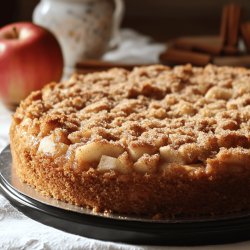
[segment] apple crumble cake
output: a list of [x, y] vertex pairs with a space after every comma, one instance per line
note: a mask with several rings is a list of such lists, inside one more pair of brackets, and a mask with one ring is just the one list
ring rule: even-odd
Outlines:
[[94, 209], [94, 211], [104, 211], [125, 214], [147, 216], [155, 218], [170, 218], [176, 216], [223, 215], [250, 209], [250, 70], [243, 68], [219, 67], [209, 65], [204, 68], [188, 65], [171, 68], [160, 65], [135, 68], [130, 72], [123, 69], [115, 68], [105, 72], [100, 72], [84, 75], [75, 75], [68, 81], [61, 83], [51, 83], [39, 91], [34, 92], [22, 102], [14, 115], [10, 133], [12, 155], [15, 168], [20, 179], [44, 194], [66, 202]]

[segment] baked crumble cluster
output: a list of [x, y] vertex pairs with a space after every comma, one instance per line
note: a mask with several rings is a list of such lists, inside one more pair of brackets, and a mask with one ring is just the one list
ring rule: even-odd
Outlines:
[[108, 71], [82, 75], [75, 75], [67, 82], [49, 84], [40, 91], [34, 92], [22, 102], [14, 115], [10, 133], [13, 158], [19, 177], [46, 195], [81, 206], [91, 207], [98, 211], [108, 211], [129, 214], [136, 214], [160, 217], [169, 217], [181, 215], [226, 214], [250, 208], [250, 141], [250, 70], [239, 68], [208, 66], [204, 68], [193, 67], [188, 65], [171, 68], [160, 65], [139, 67], [130, 72], [123, 69], [114, 68]]

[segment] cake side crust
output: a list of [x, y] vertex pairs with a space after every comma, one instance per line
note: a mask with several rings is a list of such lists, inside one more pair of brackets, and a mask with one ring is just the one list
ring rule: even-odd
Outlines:
[[94, 169], [81, 173], [77, 173], [69, 169], [64, 169], [60, 167], [49, 157], [38, 157], [35, 155], [31, 155], [28, 149], [29, 145], [19, 144], [19, 134], [12, 125], [11, 134], [11, 147], [13, 159], [13, 164], [18, 175], [22, 181], [32, 186], [44, 195], [58, 199], [65, 202], [80, 206], [87, 207], [99, 212], [112, 212], [120, 214], [137, 215], [163, 219], [177, 217], [197, 217], [207, 215], [211, 216], [228, 214], [243, 211], [250, 209], [250, 199], [247, 194], [250, 190], [250, 182], [249, 184], [250, 173], [246, 172], [236, 175], [234, 173], [217, 176], [208, 175], [203, 172], [198, 175], [193, 175], [183, 169], [183, 166], [178, 166], [169, 173], [158, 175], [155, 174], [143, 175], [136, 173], [131, 176], [130, 174], [123, 174], [113, 171], [106, 173], [101, 173]]

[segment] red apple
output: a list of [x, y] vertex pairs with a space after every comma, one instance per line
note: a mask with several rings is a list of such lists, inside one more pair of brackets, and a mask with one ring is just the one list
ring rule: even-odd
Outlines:
[[16, 105], [32, 91], [37, 90], [46, 84], [52, 81], [58, 81], [61, 79], [63, 70], [63, 60], [62, 51], [58, 42], [52, 33], [45, 29], [39, 26], [29, 22], [21, 22], [10, 24], [0, 29], [0, 96], [4, 103]]

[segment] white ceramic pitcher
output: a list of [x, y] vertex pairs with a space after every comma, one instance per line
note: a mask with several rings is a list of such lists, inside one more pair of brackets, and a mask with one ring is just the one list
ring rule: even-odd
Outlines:
[[73, 67], [76, 63], [85, 59], [95, 59], [100, 58], [107, 49], [111, 40], [113, 46], [116, 41], [117, 43], [118, 32], [124, 10], [123, 0], [41, 0], [33, 12], [33, 22], [42, 26], [52, 31], [58, 39], [62, 48], [66, 67]]

